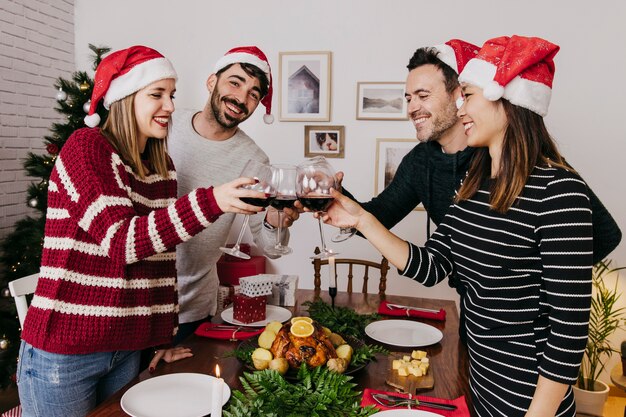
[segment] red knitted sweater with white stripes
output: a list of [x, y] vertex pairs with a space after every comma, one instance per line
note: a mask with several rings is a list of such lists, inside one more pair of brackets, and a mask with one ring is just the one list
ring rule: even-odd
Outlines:
[[178, 300], [175, 263], [175, 245], [187, 240], [204, 229], [222, 214], [214, 198], [212, 188], [200, 188], [177, 200], [176, 175], [172, 164], [169, 179], [153, 173], [142, 179], [136, 176], [98, 129], [84, 128], [73, 133], [58, 156], [49, 181], [48, 204], [40, 276], [35, 294], [25, 321], [22, 338], [33, 346], [53, 353], [76, 354], [121, 350], [135, 350], [170, 343], [177, 326]]

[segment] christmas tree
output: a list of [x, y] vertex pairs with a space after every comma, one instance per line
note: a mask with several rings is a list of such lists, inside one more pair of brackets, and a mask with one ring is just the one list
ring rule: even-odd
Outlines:
[[[48, 182], [57, 156], [70, 135], [77, 129], [85, 127], [84, 118], [89, 108], [93, 85], [93, 80], [85, 71], [79, 71], [72, 74], [71, 80], [60, 78], [55, 82], [57, 105], [55, 110], [64, 116], [64, 122], [52, 123], [51, 134], [44, 137], [47, 153], [41, 156], [30, 152], [24, 163], [24, 168], [28, 175], [37, 179], [28, 186], [26, 203], [37, 211], [35, 216], [28, 216], [15, 224], [15, 230], [7, 236], [0, 246], [0, 261], [4, 266], [0, 280], [0, 294], [2, 302], [0, 306], [0, 387], [4, 387], [10, 383], [10, 378], [15, 373], [17, 353], [20, 340], [20, 330], [14, 304], [8, 289], [9, 281], [38, 272], [40, 267], [47, 203]], [[97, 47], [90, 44], [89, 48], [93, 53], [93, 69], [95, 70], [104, 55], [111, 50], [107, 47]], [[104, 122], [107, 112], [101, 103], [97, 111]]]

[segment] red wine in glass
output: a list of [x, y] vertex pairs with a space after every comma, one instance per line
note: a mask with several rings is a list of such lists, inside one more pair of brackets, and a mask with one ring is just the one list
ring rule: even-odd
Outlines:
[[263, 199], [259, 198], [240, 198], [240, 200], [248, 204], [264, 208], [270, 205], [275, 198], [274, 196], [269, 196]]
[[270, 202], [271, 206], [275, 208], [280, 211], [286, 208], [293, 208], [294, 204], [297, 199], [295, 196], [278, 196]]
[[306, 197], [300, 197], [299, 200], [303, 206], [313, 211], [318, 212], [324, 212], [332, 202], [333, 198], [329, 196], [318, 196], [320, 197], [312, 196], [308, 196]]

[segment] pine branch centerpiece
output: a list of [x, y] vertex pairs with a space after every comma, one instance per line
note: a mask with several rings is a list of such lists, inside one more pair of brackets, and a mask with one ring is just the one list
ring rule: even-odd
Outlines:
[[351, 382], [352, 377], [334, 372], [325, 367], [318, 367], [313, 369], [303, 366], [298, 373], [298, 382], [290, 383], [283, 378], [277, 371], [271, 370], [258, 371], [254, 373], [245, 373], [240, 379], [245, 392], [234, 391], [230, 403], [229, 409], [222, 414], [227, 417], [298, 417], [303, 416], [318, 417], [369, 416], [379, 411], [372, 406], [361, 408], [360, 403], [361, 392], [354, 389], [357, 385]]
[[371, 314], [359, 314], [349, 308], [343, 307], [333, 307], [329, 304], [321, 300], [309, 301], [302, 304], [308, 308], [309, 316], [315, 321], [337, 333], [362, 339], [365, 335], [365, 327], [372, 322], [380, 319], [379, 315], [375, 313]]

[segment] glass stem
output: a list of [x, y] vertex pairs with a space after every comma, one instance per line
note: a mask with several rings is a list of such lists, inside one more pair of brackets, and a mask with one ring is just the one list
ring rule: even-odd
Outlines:
[[275, 248], [280, 248], [282, 247], [281, 240], [282, 229], [283, 217], [283, 211], [279, 209], [278, 214], [278, 223], [276, 239]]
[[320, 235], [322, 246], [322, 253], [323, 253], [327, 252], [323, 230], [322, 225], [321, 217], [322, 216], [318, 217], [318, 220]]
[[245, 230], [248, 224], [249, 218], [250, 215], [245, 215], [245, 217], [240, 231], [238, 236], [237, 241], [234, 247], [234, 249], [239, 250], [241, 241], [245, 232]]

